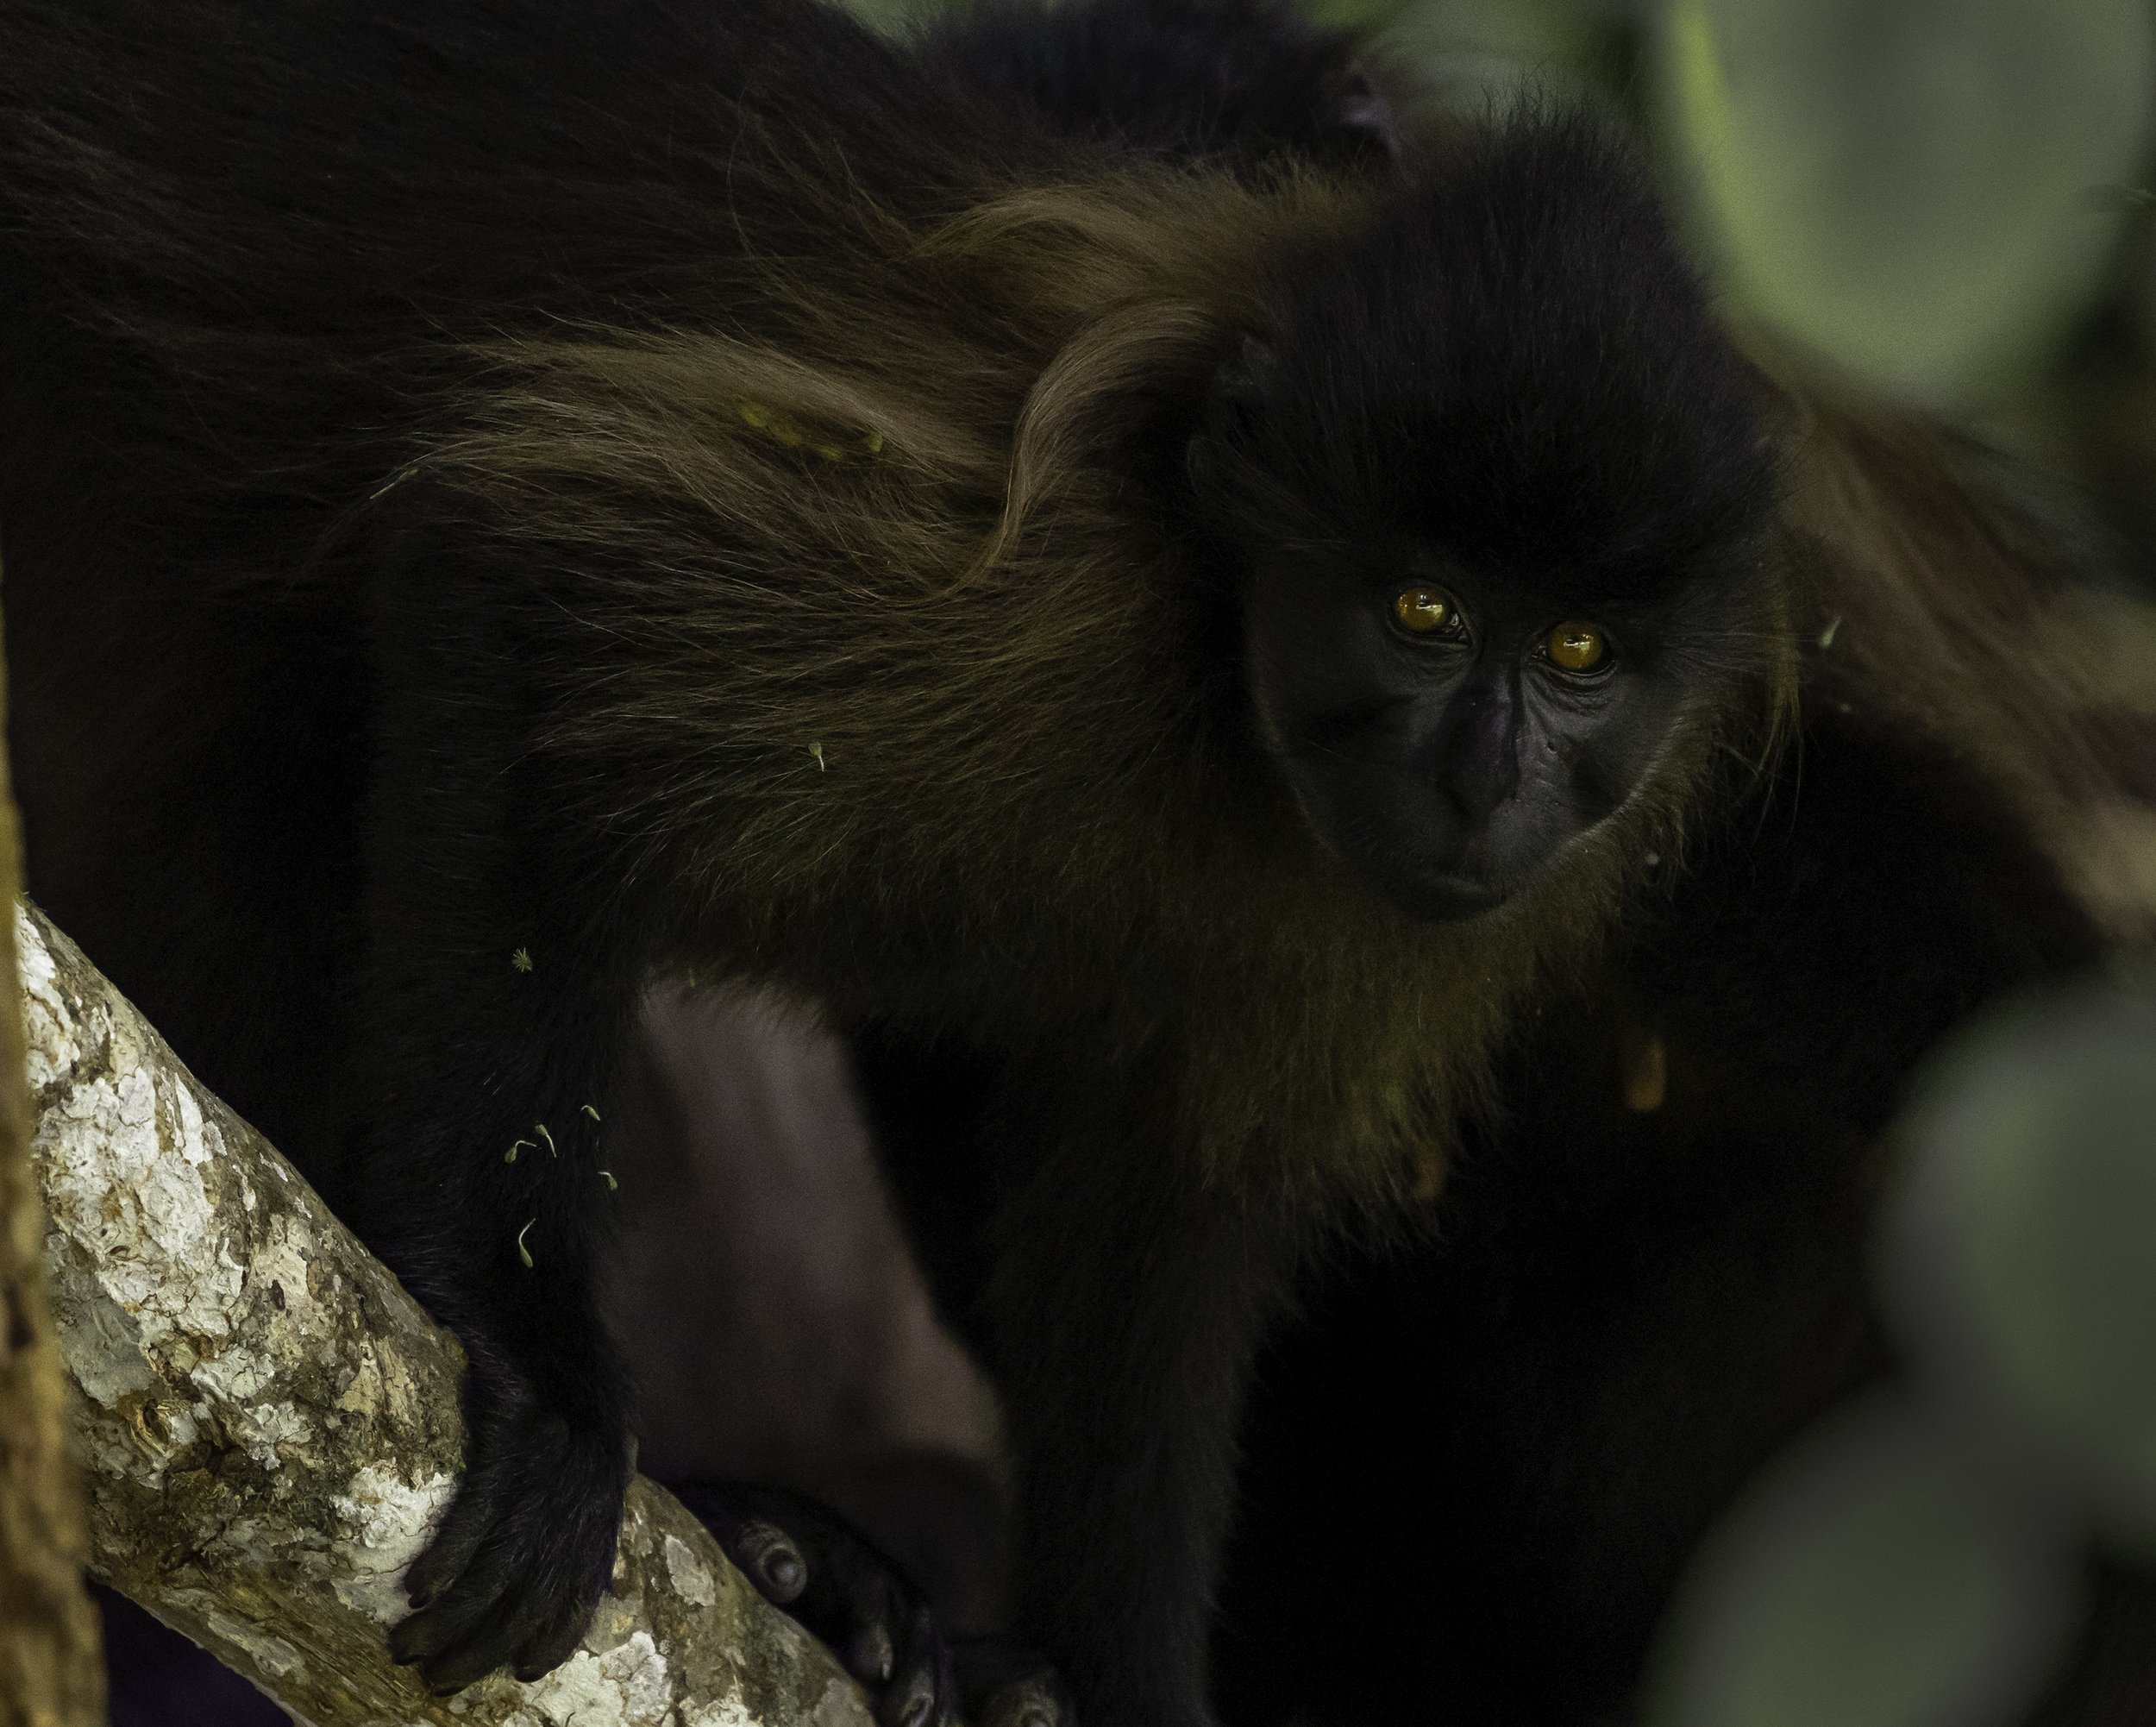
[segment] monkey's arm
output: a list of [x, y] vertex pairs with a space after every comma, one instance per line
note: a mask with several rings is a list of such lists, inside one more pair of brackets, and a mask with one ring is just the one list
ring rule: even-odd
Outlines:
[[1050, 1651], [1078, 1699], [1080, 1722], [1131, 1724], [1131, 1727], [1208, 1727], [1208, 1633], [1236, 1474], [1236, 1438], [1250, 1362], [1264, 1322], [1279, 1300], [1287, 1267], [1281, 1238], [1226, 1203], [1169, 1197], [1134, 1181], [1112, 1203], [1088, 1196], [1093, 1215], [1075, 1215], [1082, 1185], [1037, 1184], [1001, 1221], [1006, 1247], [994, 1274], [1004, 1299], [1001, 1384], [1019, 1473], [1018, 1595], [1020, 1636]]
[[1076, 1693], [1080, 1724], [1201, 1727], [1210, 1722], [1206, 1651], [1219, 1548], [1232, 1495], [1237, 1430], [1250, 1358], [1292, 1274], [1296, 1231], [1262, 1201], [1192, 1179], [1169, 1136], [1110, 1107], [1128, 1092], [1123, 1079], [1075, 1104], [1066, 1092], [871, 1039], [857, 1039], [857, 1071], [898, 1198], [946, 1311], [991, 1368], [1002, 1401], [1018, 1479], [1015, 1642], [1047, 1653]]
[[595, 845], [573, 831], [531, 763], [537, 710], [527, 675], [547, 645], [542, 626], [504, 598], [518, 573], [490, 567], [455, 533], [430, 524], [398, 538], [375, 588], [379, 736], [366, 824], [368, 962], [360, 981], [359, 1063], [374, 1099], [350, 1221], [436, 1316], [455, 1328], [467, 1353], [467, 1469], [451, 1511], [406, 1581], [418, 1611], [395, 1629], [393, 1648], [441, 1687], [469, 1683], [505, 1661], [530, 1677], [567, 1655], [606, 1583], [630, 1461], [623, 1386], [597, 1317], [592, 1283], [610, 1195], [599, 1149], [614, 1071], [642, 978], [642, 949], [620, 919]]

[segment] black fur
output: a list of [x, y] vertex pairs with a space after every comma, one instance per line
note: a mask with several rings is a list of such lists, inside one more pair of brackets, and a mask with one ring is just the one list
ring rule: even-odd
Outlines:
[[[530, 661], [561, 603], [530, 587], [501, 606], [469, 581], [455, 518], [421, 497], [368, 507], [443, 420], [458, 350], [588, 320], [650, 332], [692, 300], [726, 306], [743, 223], [783, 249], [805, 221], [787, 180], [754, 173], [725, 102], [749, 92], [774, 116], [800, 115], [894, 209], [956, 208], [954, 184], [1022, 149], [1007, 125], [968, 120], [899, 55], [834, 12], [768, 0], [710, 6], [46, 7], [27, 1], [0, 12], [0, 520], [6, 531], [12, 744], [28, 829], [28, 884], [217, 1090], [281, 1146], [466, 1345], [469, 1470], [454, 1515], [407, 1581], [423, 1613], [398, 1629], [398, 1651], [448, 1688], [505, 1662], [536, 1674], [568, 1653], [608, 1575], [627, 1459], [623, 1387], [588, 1294], [608, 1205], [596, 1151], [616, 1058], [653, 952], [652, 927], [625, 919], [614, 842], [543, 813], [555, 797], [528, 770]], [[674, 236], [677, 257], [651, 257], [654, 232]]]
[[1947, 750], [1819, 703], [1772, 786], [1702, 845], [1677, 884], [1667, 920], [1639, 945], [1630, 975], [1642, 1008], [1683, 1044], [1714, 1050], [1870, 1139], [1898, 1111], [1908, 1078], [1948, 1032], [2001, 997], [2096, 962], [2105, 945], [2019, 816]]
[[[1772, 469], [1739, 377], [1634, 172], [1589, 128], [1529, 117], [1403, 191], [1138, 166], [983, 98], [821, 8], [770, 0], [455, 0], [282, 9], [229, 0], [7, 0], [0, 31], [0, 453], [16, 744], [34, 890], [214, 1086], [283, 1145], [467, 1346], [470, 1469], [394, 1640], [441, 1686], [561, 1660], [605, 1582], [627, 1460], [621, 1387], [588, 1289], [606, 1212], [599, 1148], [638, 991], [655, 967], [698, 967], [815, 993], [901, 1072], [966, 1069], [990, 1165], [971, 1170], [949, 1116], [910, 1135], [916, 1216], [968, 1208], [976, 1320], [1006, 1399], [1021, 1489], [1020, 1628], [1060, 1659], [1100, 1727], [1195, 1727], [1206, 1719], [1205, 1632], [1244, 1367], [1304, 1249], [1345, 1214], [1382, 1209], [1485, 1085], [1507, 1017], [1576, 967], [1638, 895], [1641, 854], [1727, 786], [1716, 751], [1779, 694], [1778, 572], [1762, 548]], [[1443, 820], [1448, 875], [1475, 870], [1489, 812], [1462, 789], [1527, 738], [1534, 772], [1572, 775], [1481, 891], [1501, 909], [1451, 926], [1406, 917], [1349, 879], [1402, 805]], [[1259, 650], [1294, 660], [1294, 620], [1249, 599], [1267, 581], [1325, 589], [1331, 706], [1272, 706]], [[1388, 587], [1438, 562], [1489, 633], [1426, 650], [1384, 631]], [[1609, 677], [1569, 685], [1535, 654], [1549, 625], [1606, 602], [1632, 631]], [[1319, 821], [1281, 758], [1359, 762], [1357, 784]], [[1268, 97], [1206, 113], [1215, 136], [1295, 135]], [[1212, 380], [1245, 336], [1269, 356], [1259, 376]], [[1308, 558], [1285, 573], [1253, 548], [1280, 537]]]
[[[1199, 505], [1261, 545], [1321, 545], [1345, 521], [1409, 534], [1450, 560], [1608, 606], [1693, 586], [1702, 559], [1745, 538], [1771, 511], [1776, 476], [1756, 389], [1714, 339], [1702, 289], [1674, 248], [1665, 217], [1643, 175], [1611, 158], [1608, 135], [1585, 119], [1561, 117], [1551, 127], [1488, 133], [1457, 146], [1431, 185], [1403, 198], [1395, 219], [1348, 238], [1285, 287], [1280, 323], [1305, 336], [1286, 352], [1257, 351], [1198, 449]], [[1517, 340], [1526, 306], [1532, 306], [1534, 340]], [[1687, 414], [1664, 417], [1658, 405], [1680, 399]]]
[[1389, 111], [1355, 60], [1356, 39], [1348, 32], [1316, 28], [1283, 0], [1075, 0], [1048, 8], [1018, 0], [985, 0], [961, 9], [923, 32], [918, 49], [928, 66], [963, 90], [983, 94], [1063, 134], [1176, 157], [1217, 155], [1258, 159], [1284, 151], [1342, 166], [1373, 165], [1398, 147]]

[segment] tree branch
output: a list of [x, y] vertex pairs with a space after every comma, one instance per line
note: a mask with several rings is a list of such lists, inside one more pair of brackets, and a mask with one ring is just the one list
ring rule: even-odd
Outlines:
[[195, 1080], [147, 1023], [34, 907], [18, 917], [39, 1164], [51, 1221], [45, 1250], [62, 1349], [79, 1397], [78, 1429], [87, 1469], [94, 1569], [318, 1727], [420, 1722], [467, 1727], [868, 1727], [861, 1695], [824, 1651], [755, 1594], [691, 1515], [642, 1478], [629, 1497], [611, 1593], [573, 1659], [539, 1681], [522, 1686], [500, 1673], [452, 1699], [437, 1699], [387, 1659], [384, 1630], [404, 1611], [398, 1579], [448, 1503], [461, 1469], [460, 1351], [264, 1140]]

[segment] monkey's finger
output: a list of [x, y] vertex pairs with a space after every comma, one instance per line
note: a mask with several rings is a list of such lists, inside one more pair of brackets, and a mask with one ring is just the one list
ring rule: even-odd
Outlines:
[[757, 1519], [742, 1523], [733, 1539], [726, 1544], [731, 1558], [768, 1601], [781, 1607], [792, 1605], [806, 1590], [811, 1578], [810, 1562], [798, 1543], [778, 1526]]
[[417, 1665], [429, 1687], [442, 1693], [462, 1689], [500, 1667], [511, 1666], [519, 1679], [536, 1679], [568, 1656], [588, 1623], [600, 1590], [594, 1581], [576, 1588], [555, 1567], [521, 1564], [509, 1542], [489, 1542], [432, 1607], [416, 1613], [391, 1630], [392, 1653], [400, 1663]]
[[473, 1666], [469, 1652], [486, 1640], [483, 1633], [502, 1605], [494, 1598], [461, 1590], [435, 1606], [417, 1611], [392, 1628], [388, 1637], [392, 1658], [398, 1665], [417, 1666], [429, 1687], [440, 1691], [454, 1690], [477, 1680], [501, 1662], [507, 1651], [479, 1666]]
[[418, 1663], [421, 1675], [433, 1690], [444, 1693], [459, 1691], [510, 1663], [528, 1616], [522, 1602], [504, 1599], [465, 1624], [462, 1636]]
[[879, 1727], [944, 1727], [956, 1719], [958, 1689], [956, 1674], [930, 1608], [922, 1601], [906, 1615], [887, 1680], [877, 1694], [876, 1714]]
[[870, 1692], [877, 1727], [945, 1727], [958, 1718], [961, 1692], [956, 1674], [927, 1599], [896, 1564], [830, 1510], [796, 1494], [748, 1484], [705, 1482], [685, 1485], [679, 1493], [757, 1590], [835, 1653], [843, 1668]]
[[512, 1672], [519, 1680], [535, 1680], [567, 1659], [577, 1647], [592, 1617], [594, 1602], [580, 1598], [562, 1608], [552, 1621], [529, 1635], [515, 1652], [511, 1663]]
[[494, 1521], [492, 1497], [481, 1478], [468, 1473], [429, 1545], [408, 1567], [403, 1582], [407, 1598], [415, 1609], [427, 1609], [467, 1572]]

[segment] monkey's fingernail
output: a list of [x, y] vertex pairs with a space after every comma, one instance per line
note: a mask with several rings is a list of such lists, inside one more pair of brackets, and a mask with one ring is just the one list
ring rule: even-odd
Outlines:
[[881, 1622], [873, 1622], [856, 1631], [847, 1645], [845, 1665], [862, 1683], [880, 1686], [888, 1682], [895, 1665], [895, 1650], [889, 1630]]
[[935, 1702], [933, 1688], [929, 1676], [924, 1671], [915, 1674], [908, 1683], [906, 1698], [897, 1715], [898, 1727], [924, 1727], [930, 1718]]
[[808, 1586], [809, 1570], [806, 1560], [793, 1540], [773, 1524], [758, 1522], [743, 1526], [737, 1542], [742, 1563], [761, 1581], [768, 1598], [777, 1605], [786, 1605], [798, 1598]]

